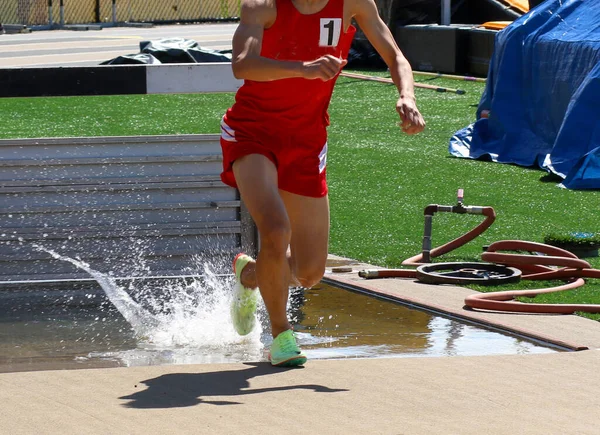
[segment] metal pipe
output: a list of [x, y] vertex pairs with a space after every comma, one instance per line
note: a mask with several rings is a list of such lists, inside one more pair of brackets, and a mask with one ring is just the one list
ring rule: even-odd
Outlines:
[[60, 26], [64, 26], [64, 0], [60, 0], [60, 4], [59, 8], [60, 12]]
[[52, 0], [48, 0], [48, 22], [50, 27], [54, 26], [53, 25], [53, 9]]
[[451, 0], [441, 0], [441, 22], [440, 20], [441, 25], [449, 26], [451, 23]]
[[[402, 265], [413, 266], [417, 266], [430, 263], [431, 259], [456, 249], [472, 240], [481, 234], [491, 226], [496, 217], [495, 211], [492, 207], [472, 206], [464, 206], [462, 203], [462, 196], [459, 190], [459, 203], [455, 206], [445, 206], [434, 204], [426, 206], [424, 211], [425, 219], [425, 228], [423, 242], [423, 251], [419, 254], [402, 261]], [[445, 212], [463, 214], [482, 214], [487, 218], [473, 229], [461, 236], [437, 248], [431, 249], [431, 235], [432, 221], [433, 215], [437, 212]]]
[[433, 214], [425, 214], [425, 218], [424, 233], [422, 247], [422, 261], [428, 263], [432, 260], [430, 255], [431, 249], [431, 244], [432, 222]]
[[465, 76], [445, 74], [428, 72], [418, 71], [413, 71], [413, 75], [429, 77], [436, 78], [443, 78], [455, 80], [466, 81], [471, 81], [485, 83], [487, 78], [482, 78], [469, 76]]
[[417, 278], [417, 274], [416, 270], [408, 269], [367, 269], [358, 272], [359, 276], [366, 279], [401, 277], [402, 278]]

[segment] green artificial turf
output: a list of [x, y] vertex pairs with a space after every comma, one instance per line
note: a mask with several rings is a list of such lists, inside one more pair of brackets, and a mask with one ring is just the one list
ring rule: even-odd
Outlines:
[[[483, 246], [499, 240], [514, 239], [542, 242], [547, 234], [578, 232], [598, 233], [597, 205], [599, 198], [598, 191], [575, 191], [558, 188], [558, 179], [541, 170], [451, 157], [448, 151], [448, 139], [458, 130], [473, 122], [484, 84], [443, 79], [428, 80], [418, 77], [419, 82], [467, 90], [465, 95], [416, 89], [418, 105], [427, 122], [427, 129], [418, 136], [407, 136], [400, 131], [395, 106], [397, 92], [392, 85], [340, 77], [330, 108], [328, 171], [332, 217], [330, 247], [331, 253], [382, 266], [400, 267], [403, 260], [420, 252], [423, 233], [423, 209], [429, 204], [455, 205], [457, 189], [465, 189], [464, 205], [492, 206], [498, 215], [495, 223], [476, 240], [434, 261], [479, 261]], [[233, 102], [233, 94], [163, 95], [33, 98], [0, 100], [0, 138], [30, 138], [41, 137], [218, 133], [220, 117]], [[433, 246], [438, 246], [461, 235], [482, 221], [480, 216], [439, 213], [433, 217]], [[536, 302], [557, 303], [580, 302], [600, 304], [600, 281], [589, 279], [584, 289], [534, 298]], [[486, 291], [531, 287], [531, 282], [509, 287], [482, 287], [477, 290]], [[592, 267], [600, 267], [599, 258], [590, 258]], [[599, 315], [586, 315], [599, 320]]]
[[218, 133], [220, 120], [225, 110], [233, 101], [233, 94], [203, 94], [201, 95], [138, 95], [75, 97], [25, 98], [0, 99], [0, 138], [74, 137], [89, 136], [117, 136], [206, 133]]

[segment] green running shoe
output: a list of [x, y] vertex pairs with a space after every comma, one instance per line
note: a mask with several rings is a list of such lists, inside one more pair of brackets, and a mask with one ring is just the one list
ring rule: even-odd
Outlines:
[[301, 351], [297, 345], [293, 331], [290, 329], [281, 333], [274, 339], [270, 350], [269, 359], [273, 366], [286, 367], [300, 366], [307, 362], [307, 358]]
[[236, 281], [233, 289], [234, 293], [231, 308], [231, 315], [234, 328], [238, 334], [243, 336], [248, 334], [253, 330], [256, 323], [256, 317], [255, 313], [257, 308], [259, 292], [258, 288], [251, 289], [243, 286], [241, 282], [241, 274], [243, 269], [249, 262], [254, 260], [249, 256], [240, 252], [235, 258], [233, 262], [233, 269], [236, 279]]

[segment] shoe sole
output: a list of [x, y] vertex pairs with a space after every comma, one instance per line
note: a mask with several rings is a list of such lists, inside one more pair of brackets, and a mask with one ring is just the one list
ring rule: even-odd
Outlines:
[[[241, 281], [237, 277], [237, 273], [236, 266], [238, 259], [242, 256], [246, 255], [245, 253], [241, 252], [234, 257], [232, 264], [233, 273], [241, 286]], [[234, 328], [239, 336], [245, 336], [251, 333], [254, 328], [254, 323], [251, 328], [247, 329], [238, 330], [238, 329], [235, 325], [235, 320], [234, 322]], [[233, 320], [236, 316], [236, 312], [235, 305], [231, 305], [230, 314]], [[245, 266], [247, 263], [243, 265]]]
[[275, 363], [272, 360], [271, 363], [272, 365], [278, 367], [290, 367], [301, 366], [307, 362], [307, 358], [304, 356], [296, 356], [286, 360]]
[[[245, 336], [251, 333], [254, 329], [256, 322], [256, 318], [255, 314], [256, 310], [256, 301], [250, 317], [248, 312], [247, 315], [240, 315], [241, 307], [238, 302], [238, 294], [246, 290], [237, 290], [239, 285], [240, 289], [242, 285], [238, 280], [234, 287], [234, 293], [233, 300], [230, 307], [230, 314], [233, 324], [234, 330], [241, 336]], [[257, 291], [256, 289], [251, 291]], [[246, 311], [247, 307], [245, 307]]]

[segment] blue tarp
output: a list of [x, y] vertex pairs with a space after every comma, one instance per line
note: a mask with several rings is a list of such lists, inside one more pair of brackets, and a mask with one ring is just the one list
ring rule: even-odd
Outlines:
[[[450, 140], [449, 151], [454, 156], [469, 158], [487, 158], [500, 163], [510, 163], [525, 166], [538, 166], [563, 178], [562, 186], [573, 189], [600, 189], [600, 0], [547, 0], [497, 34], [486, 87], [477, 110], [477, 122], [457, 132]], [[488, 118], [482, 117], [482, 112], [489, 111]]]

